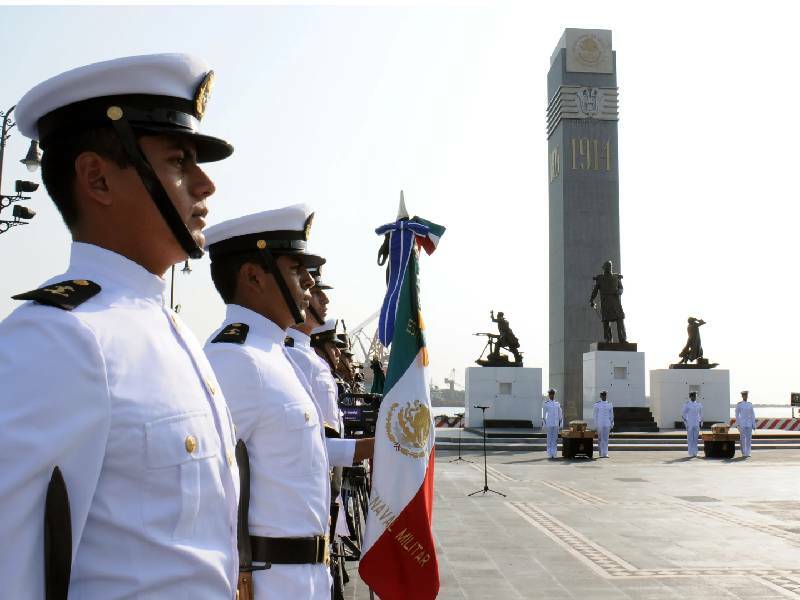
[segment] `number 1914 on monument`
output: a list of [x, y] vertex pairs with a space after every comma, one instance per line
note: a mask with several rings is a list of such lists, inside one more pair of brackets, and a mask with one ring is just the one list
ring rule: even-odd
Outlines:
[[[571, 152], [570, 170], [599, 171], [612, 172], [612, 165], [611, 155], [612, 149], [610, 140], [601, 141], [595, 138], [572, 138], [570, 142]], [[551, 183], [560, 176], [562, 170], [560, 149], [557, 145], [549, 155], [549, 178]]]
[[600, 140], [592, 138], [571, 138], [571, 170], [589, 170], [600, 171], [601, 168], [607, 172], [611, 172], [611, 146], [610, 139], [601, 144]]

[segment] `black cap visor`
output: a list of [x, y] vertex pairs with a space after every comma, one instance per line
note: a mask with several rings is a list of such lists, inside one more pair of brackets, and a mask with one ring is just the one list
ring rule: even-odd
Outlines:
[[296, 258], [301, 264], [307, 268], [312, 268], [322, 266], [326, 261], [326, 259], [317, 255], [308, 253], [301, 251], [292, 252], [292, 251], [279, 250], [277, 251], [273, 250], [272, 253], [276, 258], [282, 256], [290, 256]]
[[232, 155], [234, 149], [231, 144], [221, 139], [189, 130], [164, 126], [152, 125], [142, 126], [132, 122], [132, 128], [135, 132], [140, 133], [158, 135], [172, 135], [186, 138], [194, 144], [197, 156], [196, 159], [198, 163], [216, 162], [227, 158]]

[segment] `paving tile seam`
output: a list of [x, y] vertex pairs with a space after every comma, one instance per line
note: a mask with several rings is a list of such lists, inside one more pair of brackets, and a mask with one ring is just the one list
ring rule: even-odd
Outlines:
[[798, 535], [767, 524], [763, 524], [733, 516], [725, 513], [698, 506], [687, 502], [680, 502], [685, 508], [723, 522], [744, 527], [791, 542], [795, 544], [800, 544], [800, 537]]
[[532, 525], [544, 533], [569, 553], [574, 556], [604, 577], [608, 577], [610, 572], [626, 572], [636, 570], [636, 567], [598, 545], [544, 511], [529, 503], [517, 502], [512, 502], [505, 503]]
[[[514, 479], [507, 476], [497, 471], [490, 467], [486, 469], [487, 476], [487, 480], [496, 483], [506, 481], [504, 482], [514, 481]], [[484, 471], [483, 467], [475, 464], [470, 464], [470, 467], [477, 471], [483, 475]]]
[[753, 577], [767, 581], [787, 592], [800, 596], [800, 582], [789, 578], [800, 577], [800, 569], [789, 570], [750, 568], [681, 568], [639, 569], [607, 549], [602, 547], [535, 506], [527, 503], [511, 502], [504, 503], [569, 553], [606, 579], [662, 579], [695, 577], [699, 576], [712, 577], [718, 576]]
[[560, 483], [555, 481], [542, 481], [541, 483], [549, 487], [566, 495], [582, 501], [589, 504], [608, 504], [608, 501], [604, 499], [587, 492], [582, 491]]
[[770, 588], [780, 592], [790, 597], [800, 597], [800, 583], [791, 580], [785, 577], [765, 575], [757, 575], [753, 578]]
[[487, 465], [487, 470], [496, 476], [500, 479], [506, 481], [516, 481], [515, 479], [500, 471], [494, 467]]

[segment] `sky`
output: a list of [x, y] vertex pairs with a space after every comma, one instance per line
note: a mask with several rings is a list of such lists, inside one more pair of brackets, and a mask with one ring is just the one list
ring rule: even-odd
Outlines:
[[[795, 18], [785, 3], [671, 2], [654, 11], [652, 3], [568, 2], [369, 6], [138, 6], [0, 6], [1, 107], [5, 111], [36, 83], [73, 67], [126, 55], [176, 51], [198, 54], [218, 75], [202, 129], [234, 143], [234, 156], [206, 168], [218, 187], [210, 203], [209, 223], [303, 201], [316, 209], [311, 247], [329, 259], [323, 273], [333, 285], [331, 315], [343, 318], [351, 329], [380, 309], [385, 274], [375, 261], [380, 242], [373, 229], [395, 219], [401, 188], [410, 212], [448, 227], [435, 253], [421, 260], [421, 288], [434, 383], [441, 386], [453, 368], [460, 384], [485, 343], [472, 333], [494, 330], [488, 311], [504, 311], [521, 343], [526, 366], [541, 368], [548, 384], [548, 183], [546, 125], [546, 79], [550, 57], [565, 27], [612, 29], [620, 95], [619, 132], [621, 252], [627, 334], [646, 353], [646, 369], [667, 368], [685, 343], [687, 316], [702, 317], [705, 356], [731, 372], [731, 395], [746, 387], [757, 403], [787, 403], [791, 391], [799, 391], [797, 236], [800, 129], [792, 108], [800, 97]], [[1, 235], [0, 318], [15, 308], [9, 296], [35, 287], [66, 269], [70, 240], [43, 187], [27, 205], [38, 211], [33, 222]], [[202, 341], [220, 324], [225, 310], [210, 281], [207, 259], [193, 262], [191, 276], [176, 275], [175, 295], [184, 319]], [[15, 179], [34, 179], [19, 162], [29, 143], [13, 129], [4, 161], [3, 193], [10, 194]]]

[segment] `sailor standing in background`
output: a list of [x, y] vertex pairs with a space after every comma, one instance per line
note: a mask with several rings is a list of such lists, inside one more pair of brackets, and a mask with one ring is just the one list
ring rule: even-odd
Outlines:
[[607, 401], [607, 392], [603, 390], [600, 394], [600, 400], [595, 402], [593, 416], [594, 421], [598, 434], [598, 450], [600, 458], [608, 457], [608, 447], [610, 431], [614, 426], [614, 411], [612, 403]]
[[749, 391], [741, 391], [742, 400], [736, 405], [735, 412], [736, 425], [740, 433], [740, 448], [743, 456], [748, 458], [751, 454], [751, 447], [752, 435], [755, 424], [755, 418], [753, 406], [748, 400]]
[[696, 401], [696, 392], [693, 391], [689, 393], [689, 399], [684, 405], [682, 411], [682, 418], [687, 431], [687, 437], [688, 455], [691, 457], [696, 457], [698, 452], [698, 442], [699, 430], [703, 423], [702, 404]]
[[0, 596], [14, 599], [77, 598], [84, 600], [150, 598], [234, 599], [236, 588], [236, 519], [239, 478], [234, 456], [235, 437], [226, 404], [197, 339], [165, 302], [165, 273], [173, 264], [201, 255], [207, 203], [216, 187], [198, 163], [223, 159], [234, 151], [229, 143], [198, 132], [214, 75], [202, 60], [178, 53], [121, 58], [78, 68], [40, 83], [18, 102], [15, 117], [21, 133], [42, 143], [42, 178], [73, 239], [67, 271], [39, 289], [15, 297], [24, 302], [0, 326], [0, 540]]
[[542, 427], [545, 428], [547, 436], [547, 453], [549, 458], [556, 458], [557, 452], [558, 431], [563, 425], [563, 413], [559, 402], [555, 400], [556, 390], [551, 387], [548, 391], [548, 399], [543, 403], [542, 410]]

